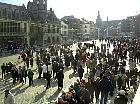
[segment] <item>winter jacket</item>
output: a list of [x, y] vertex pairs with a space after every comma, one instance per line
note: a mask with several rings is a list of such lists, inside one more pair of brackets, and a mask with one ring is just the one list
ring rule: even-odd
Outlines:
[[117, 96], [114, 100], [114, 104], [127, 104], [128, 100], [124, 95], [119, 95], [121, 96]]
[[103, 77], [103, 78], [99, 83], [99, 87], [101, 92], [103, 92], [108, 93], [111, 89], [112, 85], [111, 81], [107, 78]]

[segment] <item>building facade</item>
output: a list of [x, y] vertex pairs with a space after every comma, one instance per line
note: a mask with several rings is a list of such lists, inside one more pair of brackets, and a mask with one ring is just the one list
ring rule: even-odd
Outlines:
[[33, 2], [30, 2], [29, 0], [27, 7], [29, 14], [30, 12], [31, 20], [35, 22], [39, 21], [43, 22], [46, 21], [47, 17], [47, 0], [33, 0]]
[[26, 5], [18, 6], [4, 3], [0, 3], [0, 9], [1, 7], [0, 12], [0, 47], [9, 49], [13, 48], [15, 49], [27, 46], [31, 45], [30, 44], [30, 35], [29, 37], [30, 29], [29, 27], [30, 23], [30, 19], [29, 14], [25, 6]]
[[31, 44], [34, 45], [34, 44], [37, 45], [46, 47], [47, 46], [51, 44], [61, 43], [59, 42], [62, 40], [61, 37], [60, 28], [61, 30], [61, 23], [60, 21], [56, 16], [54, 12], [51, 7], [48, 11], [47, 8], [47, 0], [33, 0], [33, 2], [28, 2], [27, 9], [30, 14], [31, 18], [31, 28], [32, 28], [30, 33], [31, 35]]
[[46, 46], [50, 44], [56, 44], [61, 43], [62, 39], [61, 32], [61, 22], [56, 16], [53, 10], [52, 9], [51, 7], [49, 11], [48, 9], [47, 17], [47, 21], [46, 22], [47, 26], [46, 24], [43, 30], [45, 34], [44, 33], [43, 40], [43, 46]]
[[66, 41], [68, 37], [68, 24], [67, 24], [63, 21], [61, 21], [61, 33], [63, 41], [63, 42], [67, 42]]
[[134, 16], [130, 16], [132, 17], [127, 17], [127, 18], [122, 20], [121, 23], [121, 33], [124, 33], [125, 35], [129, 35], [133, 33], [134, 33]]
[[81, 27], [79, 26], [81, 26], [81, 22], [80, 19], [76, 18], [72, 15], [70, 16], [66, 16], [61, 19], [63, 21], [68, 24], [68, 30], [69, 38], [73, 40], [78, 39], [79, 39], [81, 34], [80, 31]]
[[140, 37], [140, 14], [139, 14], [135, 16], [134, 20], [134, 24], [135, 28], [134, 29], [134, 33], [136, 37]]

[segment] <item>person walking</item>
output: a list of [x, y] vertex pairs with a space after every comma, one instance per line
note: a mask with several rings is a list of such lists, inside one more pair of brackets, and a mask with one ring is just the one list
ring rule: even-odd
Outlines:
[[29, 85], [30, 87], [32, 83], [33, 85], [33, 76], [34, 74], [32, 70], [30, 69], [29, 68], [28, 75], [29, 81]]

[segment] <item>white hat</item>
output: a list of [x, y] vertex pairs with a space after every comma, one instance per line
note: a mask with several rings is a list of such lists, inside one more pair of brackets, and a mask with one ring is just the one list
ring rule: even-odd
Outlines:
[[126, 92], [124, 90], [120, 90], [118, 93], [118, 94], [123, 95], [125, 95]]

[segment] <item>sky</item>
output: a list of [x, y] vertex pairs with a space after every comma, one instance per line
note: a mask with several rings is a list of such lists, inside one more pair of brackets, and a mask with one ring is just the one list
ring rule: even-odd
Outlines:
[[[64, 16], [73, 15], [78, 18], [84, 18], [91, 21], [95, 21], [96, 20], [98, 11], [100, 11], [100, 14], [103, 21], [106, 21], [107, 19], [107, 15], [109, 20], [113, 20], [124, 19], [128, 16], [133, 16], [139, 13], [140, 13], [140, 0], [47, 0], [48, 2], [48, 9], [52, 7], [55, 13], [58, 18], [62, 18]], [[27, 4], [29, 0], [0, 0], [0, 2], [11, 3], [11, 4], [22, 5], [24, 2], [25, 6]], [[29, 1], [34, 1], [32, 0], [31, 0]]]

